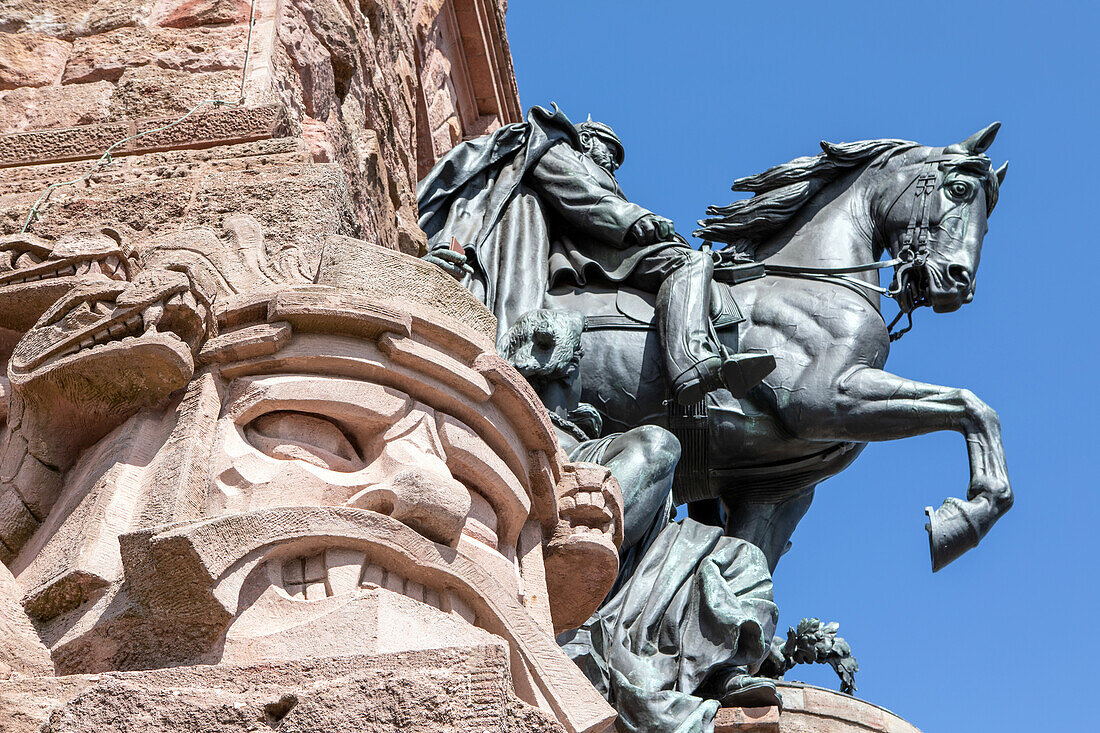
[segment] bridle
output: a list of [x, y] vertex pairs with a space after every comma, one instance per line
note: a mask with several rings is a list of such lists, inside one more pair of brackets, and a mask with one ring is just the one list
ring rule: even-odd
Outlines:
[[[929, 253], [929, 243], [931, 238], [930, 207], [932, 196], [939, 186], [941, 175], [940, 163], [951, 160], [951, 156], [944, 156], [942, 147], [934, 156], [924, 162], [921, 170], [902, 190], [886, 210], [885, 219], [889, 220], [890, 213], [907, 192], [912, 190], [914, 198], [907, 226], [894, 259], [845, 267], [825, 268], [779, 265], [764, 263], [764, 275], [807, 279], [833, 283], [847, 288], [859, 294], [878, 310], [878, 305], [868, 293], [873, 293], [893, 299], [898, 303], [899, 313], [887, 326], [890, 342], [896, 341], [913, 328], [912, 311], [920, 307], [930, 305], [927, 295], [927, 272], [925, 268]], [[893, 280], [887, 289], [851, 276], [860, 273], [880, 270], [895, 267]], [[898, 331], [893, 330], [903, 316], [907, 317], [907, 325]]]

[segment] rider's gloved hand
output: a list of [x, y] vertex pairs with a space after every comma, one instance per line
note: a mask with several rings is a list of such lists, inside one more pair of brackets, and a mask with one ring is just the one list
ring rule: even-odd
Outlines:
[[635, 242], [642, 245], [646, 245], [670, 241], [675, 237], [674, 223], [670, 220], [655, 214], [647, 214], [636, 221], [630, 228], [629, 233]]
[[467, 256], [448, 247], [443, 246], [432, 249], [422, 259], [440, 267], [457, 280], [462, 280], [466, 274], [472, 273], [472, 269], [467, 262]]

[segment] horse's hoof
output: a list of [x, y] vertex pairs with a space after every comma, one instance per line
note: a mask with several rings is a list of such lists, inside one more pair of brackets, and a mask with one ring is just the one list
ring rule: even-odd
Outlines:
[[977, 546], [981, 538], [978, 527], [969, 515], [965, 502], [955, 499], [947, 499], [940, 508], [933, 510], [931, 506], [924, 508], [929, 520], [925, 527], [929, 534], [930, 551], [933, 573], [938, 571], [952, 562], [969, 550]]

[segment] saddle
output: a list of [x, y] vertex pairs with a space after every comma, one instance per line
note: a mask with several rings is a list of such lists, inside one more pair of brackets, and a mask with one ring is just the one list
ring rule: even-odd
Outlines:
[[[667, 399], [666, 427], [681, 441], [681, 455], [673, 481], [673, 494], [677, 503], [703, 500], [709, 496], [710, 474], [708, 436], [708, 407], [706, 401], [686, 407]], [[655, 294], [621, 285], [615, 292], [614, 305], [606, 297], [587, 301], [588, 311], [584, 323], [584, 331], [611, 331], [620, 330], [655, 331]], [[735, 263], [716, 267], [711, 300], [711, 321], [716, 336], [727, 331], [726, 342], [735, 342], [736, 334], [727, 334], [745, 320], [730, 287], [717, 287], [718, 282], [731, 285], [760, 278], [765, 274], [763, 263]], [[599, 291], [606, 295], [612, 288]]]
[[[616, 292], [614, 311], [606, 307], [603, 312], [586, 314], [584, 331], [612, 330], [655, 330], [655, 294], [621, 285]], [[711, 321], [715, 330], [720, 331], [734, 327], [745, 319], [729, 287], [717, 287], [717, 282], [732, 285], [764, 277], [764, 267], [762, 263], [745, 263], [717, 267], [715, 273], [715, 281], [712, 285], [711, 310]]]

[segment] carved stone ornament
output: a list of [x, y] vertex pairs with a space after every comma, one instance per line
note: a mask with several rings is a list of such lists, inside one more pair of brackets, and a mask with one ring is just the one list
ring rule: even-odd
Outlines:
[[567, 731], [602, 731], [616, 715], [554, 641], [554, 632], [577, 625], [593, 612], [616, 580], [623, 500], [607, 468], [567, 460], [535, 392], [493, 349], [495, 318], [456, 282], [426, 262], [346, 237], [330, 237], [316, 261], [306, 263], [295, 247], [267, 248], [254, 218], [227, 216], [222, 232], [197, 229], [135, 242], [115, 228], [67, 235], [54, 242], [11, 236], [0, 245], [9, 256], [0, 290], [0, 326], [20, 337], [12, 349], [6, 388], [10, 403], [0, 465], [0, 548], [43, 642], [24, 632], [26, 643], [47, 653], [59, 675], [76, 675], [192, 665], [259, 665], [499, 647], [510, 667], [512, 683], [502, 700], [528, 704]]

